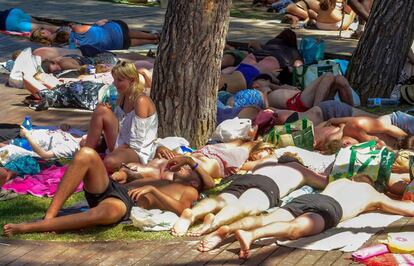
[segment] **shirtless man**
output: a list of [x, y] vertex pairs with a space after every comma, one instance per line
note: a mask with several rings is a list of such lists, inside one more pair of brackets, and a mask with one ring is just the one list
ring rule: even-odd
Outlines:
[[[222, 191], [222, 193], [215, 198], [208, 198], [203, 200], [193, 208], [184, 210], [181, 216], [172, 229], [172, 234], [178, 236], [182, 236], [186, 234], [189, 227], [196, 221], [204, 218], [203, 224], [199, 227], [194, 228], [189, 234], [193, 236], [198, 236], [216, 229], [221, 226], [241, 217], [249, 215], [257, 214], [265, 210], [279, 205], [280, 199], [296, 188], [307, 184], [320, 189], [325, 187], [327, 183], [327, 174], [322, 173], [327, 169], [327, 165], [317, 172], [311, 170], [296, 162], [282, 164], [278, 164], [278, 160], [271, 159], [265, 161], [254, 168], [251, 175], [238, 175], [231, 177], [232, 183]], [[334, 158], [327, 158], [332, 163]], [[322, 163], [325, 158], [319, 158]], [[318, 157], [325, 155], [314, 155]]]
[[382, 120], [368, 117], [344, 117], [342, 118], [333, 118], [315, 127], [315, 149], [325, 151], [327, 145], [333, 141], [340, 141], [341, 146], [344, 147], [362, 142], [373, 140], [377, 141], [379, 147], [386, 145], [394, 149], [405, 148], [400, 146], [400, 141], [406, 138], [409, 135], [401, 129], [393, 125], [386, 124]]
[[[178, 159], [170, 164], [171, 170], [176, 172], [173, 181], [167, 180], [137, 180], [125, 186], [118, 184], [108, 177], [105, 166], [97, 153], [92, 148], [83, 147], [74, 157], [73, 161], [64, 174], [58, 189], [47, 211], [43, 220], [27, 223], [4, 225], [4, 235], [9, 236], [20, 233], [74, 230], [99, 225], [110, 225], [129, 218], [131, 210], [134, 204], [147, 209], [156, 208], [171, 211], [179, 215], [185, 209], [190, 207], [193, 201], [197, 200], [199, 191], [204, 187], [202, 177], [180, 165], [189, 163]], [[85, 197], [90, 207], [88, 211], [81, 213], [57, 217], [57, 214], [67, 199], [74, 191], [81, 181], [83, 181]], [[194, 164], [189, 167], [194, 168]]]
[[313, 81], [302, 91], [295, 87], [288, 85], [284, 85], [280, 86], [272, 84], [268, 81], [258, 80], [253, 83], [253, 87], [258, 89], [265, 90], [266, 86], [271, 85], [270, 89], [274, 90], [267, 94], [267, 100], [269, 107], [281, 109], [286, 109], [300, 112], [304, 112], [313, 107], [318, 105], [323, 101], [331, 99], [335, 96], [336, 92], [338, 92], [341, 100], [350, 105], [353, 106], [352, 90], [346, 78], [340, 75], [335, 76], [331, 73], [325, 73], [325, 74]]
[[[330, 183], [320, 194], [309, 194], [300, 196], [294, 199], [286, 205], [267, 215], [247, 217], [228, 226], [223, 226], [220, 233], [228, 237], [231, 233], [235, 232], [236, 237], [240, 243], [240, 258], [246, 259], [249, 255], [250, 245], [254, 240], [265, 237], [274, 237], [278, 239], [287, 239], [294, 240], [303, 237], [314, 235], [336, 226], [339, 223], [365, 212], [378, 210], [383, 212], [408, 216], [414, 216], [414, 203], [410, 201], [400, 201], [391, 199], [384, 194], [378, 192], [369, 184], [364, 182], [357, 182], [346, 179], [341, 179]], [[361, 176], [357, 177], [362, 181], [365, 177]]]

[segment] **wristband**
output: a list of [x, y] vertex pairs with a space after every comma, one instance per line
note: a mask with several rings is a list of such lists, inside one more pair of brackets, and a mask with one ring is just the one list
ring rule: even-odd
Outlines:
[[190, 168], [193, 170], [197, 169], [198, 165], [198, 163], [194, 163], [196, 164]]

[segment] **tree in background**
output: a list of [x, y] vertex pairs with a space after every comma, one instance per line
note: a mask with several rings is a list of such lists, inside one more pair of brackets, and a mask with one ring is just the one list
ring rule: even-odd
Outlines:
[[375, 0], [364, 32], [354, 53], [347, 72], [347, 77], [352, 87], [360, 93], [362, 102], [365, 102], [367, 98], [376, 97], [389, 97], [392, 90], [397, 82], [407, 57], [409, 50], [414, 38], [414, 0]]
[[191, 1], [169, 0], [157, 56], [154, 67], [153, 84], [151, 95], [156, 105], [159, 118], [159, 137], [180, 136], [190, 140], [191, 144], [197, 147], [204, 144], [215, 128], [216, 120], [216, 111], [217, 91], [220, 73], [221, 60], [228, 28], [228, 23], [231, 4], [231, 0], [195, 0]]

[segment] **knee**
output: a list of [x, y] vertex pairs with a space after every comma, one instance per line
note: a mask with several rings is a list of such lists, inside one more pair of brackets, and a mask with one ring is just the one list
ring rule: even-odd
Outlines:
[[348, 85], [348, 82], [346, 78], [341, 75], [337, 75], [335, 78], [335, 83], [338, 87], [339, 86], [343, 87]]
[[323, 79], [328, 82], [332, 82], [331, 83], [335, 82], [335, 75], [334, 77], [333, 73], [328, 72], [323, 75]]
[[87, 163], [85, 164], [91, 163], [97, 159], [100, 159], [99, 155], [97, 153], [94, 149], [87, 147], [82, 147], [75, 155], [73, 161], [76, 162], [80, 162], [84, 164]]
[[93, 116], [97, 116], [102, 117], [110, 113], [112, 111], [109, 108], [104, 105], [100, 104], [95, 108], [95, 109], [93, 113]]
[[96, 224], [103, 225], [108, 225], [116, 223], [121, 219], [123, 214], [118, 210], [117, 209], [113, 209], [109, 210], [105, 208], [104, 208], [97, 207], [93, 208], [88, 211], [90, 216], [92, 217]]

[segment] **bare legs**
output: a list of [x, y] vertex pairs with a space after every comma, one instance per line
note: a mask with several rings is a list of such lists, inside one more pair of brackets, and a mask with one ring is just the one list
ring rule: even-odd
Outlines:
[[130, 29], [129, 31], [129, 35], [131, 39], [131, 46], [136, 46], [148, 44], [157, 44], [159, 41], [159, 34], [155, 34], [144, 32], [138, 30]]
[[56, 217], [58, 212], [65, 202], [82, 180], [84, 183], [84, 189], [89, 192], [95, 194], [99, 194], [104, 192], [108, 186], [109, 179], [106, 173], [106, 170], [98, 154], [93, 150], [89, 148], [82, 148], [75, 156], [71, 164], [68, 168], [63, 177], [55, 196], [50, 205], [43, 220], [31, 223], [19, 224], [8, 224], [4, 226], [4, 231], [5, 235], [10, 236], [17, 233], [55, 231], [79, 229], [95, 225], [102, 225], [115, 223], [121, 219], [125, 214], [126, 210], [126, 206], [121, 200], [114, 198], [108, 198], [104, 200], [95, 207], [86, 212], [78, 214]]
[[305, 88], [301, 95], [301, 100], [304, 104], [306, 106], [310, 108], [319, 105], [319, 103], [327, 99], [330, 93], [332, 87], [335, 81], [335, 76], [331, 73], [325, 73], [324, 75], [313, 81]]
[[339, 96], [341, 100], [342, 101], [352, 106], [354, 106], [353, 98], [352, 93], [352, 89], [347, 79], [341, 75], [337, 75], [335, 78], [335, 81], [334, 86], [338, 92]]
[[103, 105], [98, 105], [94, 111], [92, 116], [87, 135], [86, 141], [84, 146], [96, 149], [101, 137], [102, 132], [103, 134], [109, 151], [112, 152], [114, 149], [118, 132], [118, 121], [112, 111], [107, 107]]

